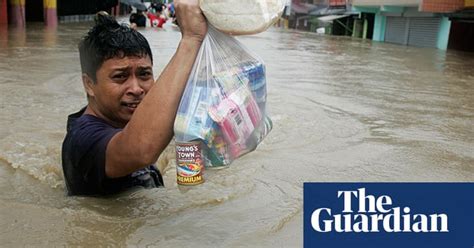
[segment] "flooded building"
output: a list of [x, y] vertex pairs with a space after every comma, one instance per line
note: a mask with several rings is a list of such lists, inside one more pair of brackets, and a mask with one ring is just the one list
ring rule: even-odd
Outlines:
[[327, 0], [327, 7], [316, 10], [309, 13], [316, 16], [320, 26], [325, 26], [326, 34], [351, 36], [353, 34], [354, 16], [355, 13], [350, 12], [352, 11], [351, 1], [347, 0]]
[[59, 21], [76, 21], [90, 19], [97, 11], [104, 10], [111, 12], [111, 13], [118, 12], [119, 0], [106, 0], [102, 1], [90, 0], [83, 0], [79, 1], [75, 0], [0, 0], [0, 24], [7, 24], [19, 27], [24, 27], [27, 22], [44, 22], [46, 26], [56, 26]]
[[352, 35], [353, 29], [353, 19], [351, 16], [351, 1], [343, 0], [292, 0], [291, 2], [290, 27], [301, 30], [324, 33], [334, 35]]
[[474, 51], [474, 0], [291, 0], [290, 28], [334, 35], [342, 35], [409, 46], [428, 47], [445, 50], [450, 49], [469, 51]]
[[325, 5], [325, 1], [311, 0], [292, 0], [290, 6], [290, 15], [288, 16], [289, 26], [291, 28], [307, 31], [315, 31], [314, 25], [312, 28], [312, 22], [315, 16], [310, 15], [310, 12]]
[[[473, 5], [472, 0], [375, 0], [353, 0], [353, 9], [361, 13], [360, 16], [363, 23], [362, 33], [369, 32], [369, 26], [373, 26], [372, 31], [372, 40], [379, 41], [411, 46], [430, 47], [446, 50], [444, 49], [451, 48], [465, 50], [473, 50], [474, 12], [470, 9]], [[369, 35], [362, 35], [361, 38], [370, 38]]]
[[45, 0], [41, 1], [35, 0], [0, 0], [0, 24], [9, 24], [20, 27], [25, 26], [26, 22], [44, 22], [48, 26], [56, 26], [58, 21], [57, 14], [57, 0]]

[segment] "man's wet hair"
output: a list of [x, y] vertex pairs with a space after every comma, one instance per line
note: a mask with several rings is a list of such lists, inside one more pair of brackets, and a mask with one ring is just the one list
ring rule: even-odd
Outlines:
[[105, 61], [115, 57], [122, 58], [130, 56], [144, 57], [148, 55], [153, 63], [153, 59], [151, 49], [147, 40], [142, 34], [126, 25], [119, 24], [115, 19], [115, 18], [102, 11], [97, 14], [95, 20], [95, 24], [89, 31], [79, 44], [80, 59], [82, 72], [88, 74], [96, 83], [96, 72]]

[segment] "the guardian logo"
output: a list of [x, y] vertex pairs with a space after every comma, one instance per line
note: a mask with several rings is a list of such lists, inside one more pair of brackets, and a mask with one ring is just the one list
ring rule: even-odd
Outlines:
[[[383, 231], [388, 232], [449, 232], [448, 225], [448, 215], [443, 213], [428, 214], [412, 214], [409, 206], [393, 206], [393, 202], [391, 197], [387, 195], [375, 196], [366, 193], [366, 188], [360, 188], [356, 191], [337, 191], [337, 198], [342, 199], [343, 208], [342, 213], [334, 213], [331, 208], [319, 208], [313, 211], [311, 215], [311, 224], [313, 229], [318, 232], [354, 232], [358, 233], [377, 232]], [[353, 210], [354, 200], [358, 206]]]
[[363, 248], [418, 248], [422, 247], [441, 248], [474, 247], [474, 183], [318, 183], [305, 183], [303, 188], [304, 248], [340, 248], [344, 247]]

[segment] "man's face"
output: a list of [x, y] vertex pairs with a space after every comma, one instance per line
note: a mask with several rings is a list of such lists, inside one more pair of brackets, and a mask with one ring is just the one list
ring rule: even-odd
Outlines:
[[91, 106], [99, 117], [103, 118], [113, 125], [121, 128], [127, 124], [135, 110], [154, 83], [151, 60], [149, 56], [139, 57], [134, 57], [121, 58], [117, 57], [106, 60], [99, 69], [96, 74], [96, 83], [92, 84], [88, 92], [91, 97]]

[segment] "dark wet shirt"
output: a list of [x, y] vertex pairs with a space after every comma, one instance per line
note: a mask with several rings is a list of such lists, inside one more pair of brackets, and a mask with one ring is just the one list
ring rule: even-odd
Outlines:
[[121, 130], [110, 125], [100, 118], [90, 115], [84, 114], [85, 108], [78, 112], [68, 116], [67, 134], [63, 142], [62, 151], [62, 165], [67, 188], [69, 195], [104, 195], [116, 193], [137, 186], [148, 188], [163, 186], [163, 180], [159, 171], [152, 165], [120, 178], [108, 178], [105, 173], [105, 164], [106, 150], [108, 143], [115, 134]]

